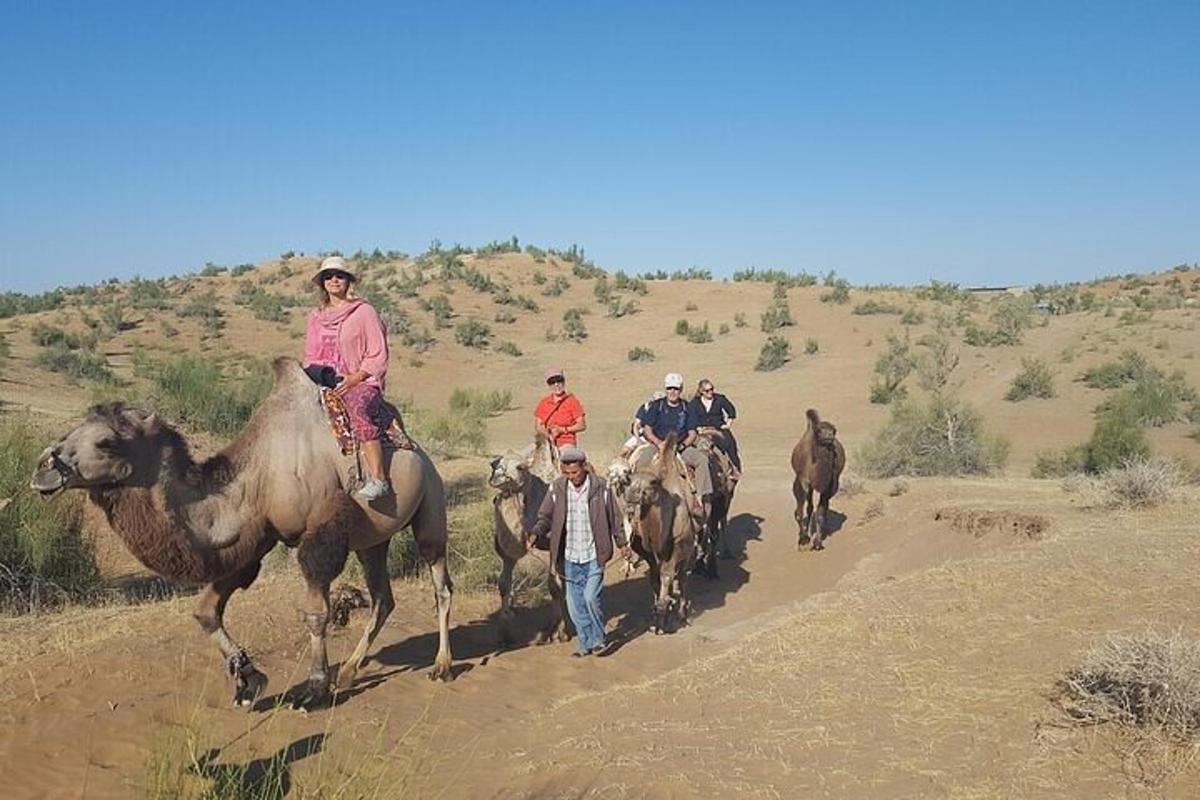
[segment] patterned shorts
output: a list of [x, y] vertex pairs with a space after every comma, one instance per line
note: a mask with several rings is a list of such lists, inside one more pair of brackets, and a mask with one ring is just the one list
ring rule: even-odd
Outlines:
[[376, 386], [364, 383], [353, 387], [344, 397], [345, 406], [349, 415], [354, 436], [360, 442], [382, 440], [391, 422], [391, 416], [383, 402], [381, 390]]

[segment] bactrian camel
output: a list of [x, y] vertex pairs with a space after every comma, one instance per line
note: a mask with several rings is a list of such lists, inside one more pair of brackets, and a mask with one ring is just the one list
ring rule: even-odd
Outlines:
[[447, 526], [443, 483], [430, 458], [420, 450], [398, 450], [390, 456], [389, 475], [395, 493], [367, 505], [347, 492], [347, 466], [319, 401], [318, 390], [293, 358], [274, 361], [275, 385], [237, 439], [222, 451], [201, 463], [193, 460], [184, 437], [155, 414], [111, 403], [91, 409], [85, 421], [43, 452], [30, 485], [47, 496], [68, 489], [84, 489], [134, 556], [155, 573], [176, 582], [204, 586], [195, 617], [219, 648], [236, 683], [234, 703], [251, 706], [268, 681], [223, 626], [223, 613], [231, 595], [256, 580], [263, 557], [279, 542], [297, 549], [297, 560], [308, 589], [303, 613], [311, 639], [311, 669], [307, 681], [288, 694], [295, 706], [312, 707], [328, 701], [332, 682], [326, 651], [330, 583], [341, 573], [350, 550], [360, 559], [371, 599], [371, 616], [356, 647], [337, 674], [337, 688], [348, 689], [394, 604], [387, 569], [387, 550], [393, 534], [410, 525], [421, 557], [430, 565], [437, 607], [439, 645], [430, 678], [452, 678], [449, 636], [452, 584], [447, 567]]

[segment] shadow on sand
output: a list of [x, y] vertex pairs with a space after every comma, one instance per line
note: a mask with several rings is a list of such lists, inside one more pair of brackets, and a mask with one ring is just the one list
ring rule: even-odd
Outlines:
[[216, 764], [221, 754], [221, 748], [212, 748], [199, 757], [192, 769], [196, 774], [213, 781], [211, 797], [246, 797], [281, 798], [286, 796], [292, 789], [291, 765], [322, 751], [327, 734], [317, 733], [296, 740], [269, 757], [255, 759], [243, 764]]

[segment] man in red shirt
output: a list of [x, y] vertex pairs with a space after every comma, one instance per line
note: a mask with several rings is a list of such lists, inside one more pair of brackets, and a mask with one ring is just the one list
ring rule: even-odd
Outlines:
[[547, 370], [544, 377], [551, 393], [541, 399], [534, 411], [535, 423], [535, 430], [548, 436], [558, 448], [577, 445], [577, 434], [586, 430], [586, 416], [582, 405], [576, 396], [566, 391], [564, 374], [561, 368], [554, 367]]

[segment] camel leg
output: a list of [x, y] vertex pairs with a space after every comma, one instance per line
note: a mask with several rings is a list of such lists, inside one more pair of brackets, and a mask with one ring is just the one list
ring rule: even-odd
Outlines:
[[426, 494], [413, 518], [411, 526], [420, 556], [429, 566], [436, 604], [439, 634], [439, 643], [433, 666], [429, 674], [430, 679], [453, 680], [452, 655], [449, 638], [450, 616], [452, 603], [453, 585], [447, 562], [447, 526], [444, 500], [440, 494]]
[[331, 679], [327, 656], [326, 637], [330, 606], [329, 599], [330, 584], [342, 571], [349, 553], [348, 538], [345, 527], [339, 524], [339, 515], [315, 531], [301, 542], [297, 554], [297, 560], [307, 585], [307, 595], [303, 613], [306, 626], [309, 630], [311, 664], [309, 677], [306, 682], [289, 693], [292, 706], [299, 709], [309, 709], [321, 706], [329, 700]]
[[249, 655], [237, 642], [232, 639], [224, 628], [223, 615], [229, 599], [236, 590], [249, 588], [259, 573], [261, 561], [257, 559], [236, 572], [216, 581], [205, 588], [200, 598], [199, 606], [194, 616], [202, 628], [214, 641], [225, 659], [228, 672], [236, 681], [234, 699], [235, 705], [249, 707], [266, 688], [268, 678], [254, 666]]
[[819, 550], [824, 549], [823, 540], [824, 539], [826, 518], [829, 502], [829, 498], [822, 493], [814, 513], [815, 518], [812, 524], [814, 541], [813, 550]]
[[805, 519], [804, 515], [805, 501], [805, 496], [804, 489], [798, 476], [794, 479], [792, 487], [796, 505], [794, 512], [794, 518], [798, 526], [797, 545], [797, 550], [803, 547], [805, 531]]
[[657, 635], [663, 633], [665, 624], [663, 603], [664, 585], [669, 589], [669, 579], [664, 578], [662, 566], [656, 557], [649, 561], [649, 582], [652, 594], [652, 605], [653, 609], [652, 620], [648, 630]]
[[395, 606], [387, 565], [388, 550], [391, 539], [356, 553], [363, 570], [371, 600], [371, 615], [363, 634], [354, 651], [338, 671], [337, 686], [341, 689], [349, 689], [353, 684], [357, 673], [375, 639]]
[[511, 622], [514, 615], [512, 608], [512, 585], [514, 568], [517, 562], [504, 554], [497, 551], [502, 563], [502, 567], [497, 582], [500, 599], [500, 606], [498, 614], [500, 628], [499, 639], [501, 647], [508, 646], [512, 641]]
[[566, 605], [566, 589], [564, 579], [551, 571], [548, 576], [548, 587], [551, 600], [551, 620], [535, 639], [536, 644], [544, 644], [552, 642], [567, 642], [571, 637], [571, 631], [568, 627], [569, 616]]

